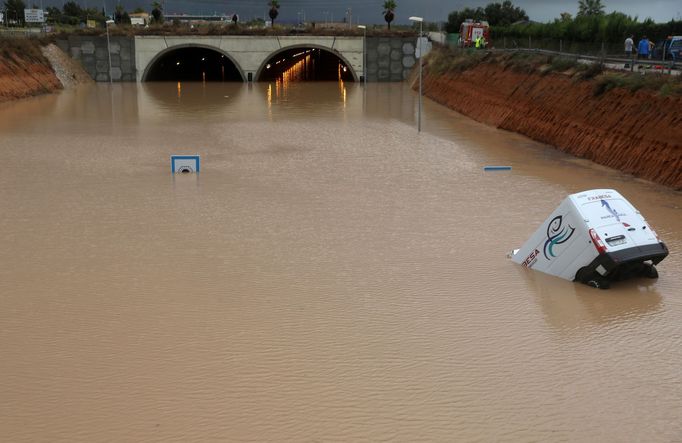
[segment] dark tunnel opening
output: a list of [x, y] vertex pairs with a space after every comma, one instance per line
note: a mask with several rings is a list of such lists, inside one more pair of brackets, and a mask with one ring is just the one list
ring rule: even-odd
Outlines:
[[331, 52], [317, 48], [294, 48], [280, 52], [268, 60], [262, 69], [258, 81], [292, 81], [296, 82], [305, 81], [336, 81], [353, 82], [354, 78], [350, 67], [339, 57]]
[[216, 51], [200, 47], [186, 47], [170, 51], [164, 54], [152, 64], [144, 81], [174, 81], [239, 82], [244, 81], [236, 65], [226, 56]]

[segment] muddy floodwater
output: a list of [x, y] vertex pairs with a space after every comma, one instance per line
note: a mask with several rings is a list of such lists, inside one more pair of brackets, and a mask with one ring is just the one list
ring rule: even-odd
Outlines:
[[[327, 83], [95, 85], [0, 106], [0, 440], [9, 442], [182, 441], [627, 441], [682, 442], [682, 194], [565, 155], [520, 136], [484, 126], [425, 100], [421, 135], [416, 130], [416, 95], [404, 85]], [[631, 201], [653, 226], [672, 252], [659, 266], [660, 279], [619, 282], [606, 292], [523, 269], [505, 257], [511, 249], [519, 247], [567, 194], [594, 188], [614, 188]], [[171, 154], [201, 154], [201, 174], [170, 175]], [[483, 165], [512, 165], [511, 172], [483, 172]]]

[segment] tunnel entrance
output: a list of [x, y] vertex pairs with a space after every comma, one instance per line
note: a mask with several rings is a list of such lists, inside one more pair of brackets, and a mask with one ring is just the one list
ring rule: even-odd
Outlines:
[[355, 81], [352, 69], [344, 60], [332, 52], [318, 48], [309, 48], [293, 48], [279, 52], [270, 58], [261, 68], [258, 81], [280, 81], [291, 82], [314, 81]]
[[236, 65], [226, 56], [217, 51], [201, 47], [183, 47], [163, 53], [150, 67], [144, 81], [175, 81], [243, 82], [244, 80]]

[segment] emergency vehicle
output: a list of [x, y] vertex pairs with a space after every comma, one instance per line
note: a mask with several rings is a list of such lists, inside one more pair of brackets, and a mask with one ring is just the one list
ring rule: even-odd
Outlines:
[[490, 44], [489, 25], [487, 21], [482, 21], [474, 22], [473, 19], [468, 19], [460, 25], [460, 47], [473, 47], [477, 38], [483, 36], [488, 45]]
[[569, 280], [581, 282], [597, 288], [607, 289], [612, 281], [636, 277], [659, 278], [655, 266], [668, 255], [668, 249], [637, 209], [614, 189], [596, 189], [570, 195], [562, 202], [521, 248], [513, 251], [510, 255], [512, 261], [526, 267]]

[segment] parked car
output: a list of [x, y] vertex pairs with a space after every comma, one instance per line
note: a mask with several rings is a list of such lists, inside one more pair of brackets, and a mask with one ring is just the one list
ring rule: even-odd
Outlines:
[[682, 61], [682, 36], [670, 36], [666, 39], [658, 42], [654, 48], [652, 54], [652, 59], [657, 60], [669, 60]]

